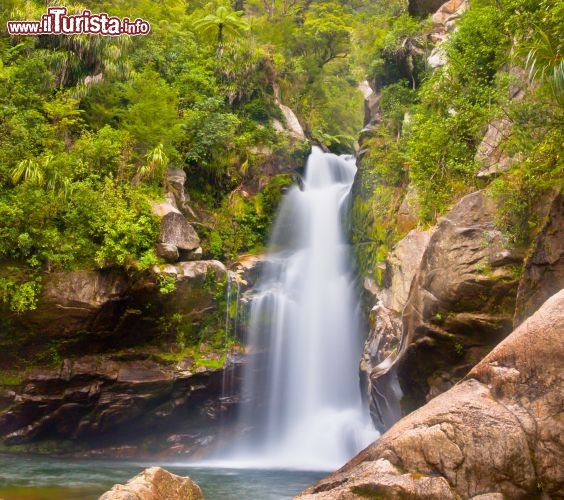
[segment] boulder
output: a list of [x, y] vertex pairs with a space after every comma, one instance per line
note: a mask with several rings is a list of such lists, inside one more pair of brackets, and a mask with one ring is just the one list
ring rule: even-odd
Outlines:
[[171, 201], [172, 200], [166, 200], [162, 202], [151, 202], [151, 209], [153, 214], [160, 218], [162, 218], [170, 213], [174, 213], [179, 214], [181, 213]]
[[183, 213], [189, 200], [189, 199], [185, 190], [186, 177], [186, 173], [183, 169], [169, 168], [166, 174], [166, 185], [169, 191], [173, 196], [177, 207], [178, 207]]
[[199, 247], [189, 252], [186, 252], [184, 256], [184, 260], [191, 261], [201, 260], [203, 256], [203, 251], [202, 247]]
[[544, 225], [534, 242], [532, 251], [526, 261], [523, 275], [519, 285], [514, 322], [515, 327], [529, 316], [550, 296], [564, 287], [564, 195], [560, 193], [554, 198]]
[[309, 488], [296, 498], [305, 499], [420, 498], [425, 499], [495, 499], [564, 498], [564, 451], [562, 409], [564, 393], [562, 362], [564, 355], [564, 290], [560, 290], [479, 363], [459, 384], [401, 420], [387, 432], [338, 471]]
[[441, 27], [446, 32], [452, 31], [453, 28], [456, 21], [469, 7], [469, 0], [449, 0], [442, 4], [432, 16], [433, 25]]
[[460, 379], [486, 354], [511, 331], [518, 283], [518, 273], [523, 257], [517, 250], [506, 247], [506, 241], [495, 223], [497, 206], [482, 190], [466, 196], [440, 221], [425, 250], [416, 276], [413, 281], [403, 313], [403, 331], [401, 345], [397, 359], [397, 373], [404, 396], [403, 403], [405, 410], [412, 410], [449, 388]]
[[447, 64], [447, 55], [443, 47], [439, 45], [432, 50], [431, 53], [427, 59], [427, 62], [430, 68], [434, 70]]
[[178, 248], [174, 245], [166, 243], [158, 243], [156, 249], [157, 256], [169, 262], [176, 262], [179, 258], [179, 253]]
[[169, 212], [161, 219], [161, 229], [159, 238], [159, 242], [165, 244], [176, 246], [180, 250], [185, 250], [189, 251], [197, 249], [200, 245], [200, 240], [196, 232], [193, 227], [182, 214], [174, 212]]
[[455, 29], [457, 21], [468, 8], [469, 4], [469, 0], [449, 0], [441, 5], [432, 15], [432, 20], [433, 26], [429, 37], [436, 45], [427, 59], [428, 66], [434, 69], [447, 65], [447, 58], [446, 53], [442, 45], [448, 38]]
[[124, 485], [116, 484], [108, 491], [98, 498], [100, 500], [203, 500], [203, 495], [199, 486], [188, 477], [182, 477], [171, 473], [159, 467], [153, 467], [146, 469], [129, 481]]

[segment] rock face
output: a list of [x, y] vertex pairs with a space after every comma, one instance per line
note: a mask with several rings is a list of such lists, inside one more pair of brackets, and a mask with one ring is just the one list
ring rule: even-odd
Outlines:
[[507, 171], [513, 163], [513, 159], [502, 149], [503, 141], [510, 135], [512, 124], [508, 118], [504, 118], [499, 120], [494, 120], [488, 124], [488, 128], [476, 152], [475, 161], [481, 164], [482, 167], [476, 176], [480, 177], [489, 177]]
[[43, 286], [38, 308], [22, 317], [14, 317], [12, 320], [16, 325], [21, 322], [25, 330], [36, 330], [44, 336], [51, 336], [68, 337], [79, 331], [87, 330], [97, 332], [103, 330], [112, 322], [123, 313], [125, 306], [123, 298], [129, 286], [127, 276], [123, 271], [115, 270], [102, 270], [98, 271], [81, 271], [62, 273], [51, 273], [46, 275], [43, 280]]
[[404, 396], [404, 409], [414, 409], [449, 388], [511, 331], [518, 283], [518, 273], [523, 257], [514, 250], [505, 247], [503, 235], [495, 226], [496, 203], [482, 192], [475, 192], [463, 198], [439, 223], [423, 255], [420, 267], [410, 289], [409, 297], [403, 312], [403, 340], [397, 362], [397, 372]]
[[402, 232], [410, 231], [416, 227], [419, 220], [420, 208], [420, 204], [418, 198], [417, 190], [414, 185], [410, 185], [398, 210], [397, 221], [398, 230]]
[[199, 486], [188, 477], [182, 477], [171, 473], [159, 467], [152, 467], [146, 469], [123, 485], [114, 485], [112, 489], [102, 495], [98, 500], [203, 500], [203, 495]]
[[374, 422], [381, 431], [387, 429], [401, 414], [413, 410], [454, 385], [484, 356], [511, 331], [522, 256], [516, 251], [505, 248], [503, 235], [495, 226], [496, 204], [481, 191], [465, 197], [442, 219], [432, 234], [413, 231], [399, 243], [387, 259], [384, 286], [376, 295], [382, 302], [371, 311], [371, 329], [365, 346], [361, 367], [362, 378]]
[[364, 99], [364, 127], [369, 127], [381, 121], [381, 111], [379, 103], [381, 96], [372, 89], [368, 81], [364, 80], [359, 85], [359, 89], [363, 95]]
[[[7, 333], [14, 331], [14, 341], [3, 359], [2, 369], [24, 372], [23, 380], [15, 385], [0, 383], [0, 436], [5, 445], [22, 444], [32, 446], [45, 440], [65, 440], [80, 449], [97, 449], [108, 455], [138, 454], [144, 438], [152, 436], [155, 452], [190, 453], [213, 433], [207, 428], [216, 424], [220, 415], [228, 416], [232, 413], [236, 399], [222, 400], [222, 383], [225, 378], [232, 378], [231, 388], [238, 387], [238, 359], [231, 355], [224, 370], [220, 352], [208, 345], [208, 336], [213, 336], [216, 326], [214, 321], [224, 324], [225, 312], [217, 309], [216, 295], [221, 291], [228, 271], [219, 261], [197, 261], [157, 267], [151, 272], [130, 276], [122, 272], [108, 271], [51, 274], [46, 276], [42, 296], [36, 311], [6, 320]], [[20, 365], [11, 365], [23, 359], [33, 360], [36, 366], [49, 365], [26, 373]], [[196, 341], [200, 344], [197, 350], [184, 351], [182, 347]]]
[[[78, 352], [102, 352], [106, 345], [116, 348], [135, 346], [164, 332], [160, 321], [168, 314], [188, 314], [195, 322], [199, 311], [215, 306], [213, 300], [216, 284], [226, 278], [226, 268], [219, 261], [201, 261], [197, 262], [182, 262], [175, 265], [155, 266], [152, 273], [146, 272], [131, 276], [120, 270], [83, 271], [45, 274], [43, 286], [37, 309], [23, 315], [11, 315], [2, 327], [9, 331], [19, 332], [27, 342], [21, 344], [18, 356], [22, 359], [32, 358], [36, 348], [50, 342], [68, 340], [67, 349], [62, 355]], [[159, 293], [160, 275], [168, 275], [174, 279], [174, 290], [167, 294]], [[206, 278], [210, 283], [206, 289]]]
[[[108, 452], [128, 455], [141, 453], [137, 447], [143, 444], [141, 439], [150, 433], [167, 437], [175, 433], [184, 432], [183, 442], [154, 443], [154, 452], [161, 452], [165, 446], [167, 454], [188, 453], [198, 448], [198, 441], [204, 438], [208, 439], [207, 430], [228, 409], [220, 401], [224, 371], [196, 366], [193, 358], [187, 357], [177, 362], [156, 361], [148, 354], [125, 353], [102, 356], [86, 356], [73, 360], [65, 360], [60, 369], [36, 369], [28, 375], [19, 389], [12, 391], [8, 408], [0, 414], [0, 434], [5, 445], [23, 444], [46, 439], [61, 439], [76, 443], [82, 449], [93, 449], [102, 454], [104, 448], [113, 448]], [[226, 371], [238, 371], [239, 366], [232, 364], [227, 367]], [[114, 448], [125, 445], [129, 447], [121, 451]]]
[[441, 5], [433, 14], [432, 18], [433, 26], [432, 31], [429, 36], [436, 45], [427, 59], [428, 65], [433, 69], [443, 66], [447, 63], [446, 55], [443, 47], [441, 46], [455, 29], [457, 21], [468, 8], [469, 4], [468, 0], [449, 0]]
[[377, 292], [377, 297], [383, 302], [371, 312], [371, 330], [366, 343], [360, 368], [374, 423], [383, 432], [402, 414], [414, 410], [454, 385], [484, 356], [511, 331], [522, 256], [516, 251], [505, 248], [503, 235], [495, 226], [496, 203], [480, 191], [463, 198], [440, 222], [432, 233], [411, 232], [391, 253], [386, 264], [386, 288]]
[[189, 199], [185, 190], [186, 176], [186, 172], [182, 169], [170, 168], [167, 170], [166, 183], [170, 193], [172, 194], [177, 207], [182, 213], [186, 210]]
[[564, 196], [561, 192], [554, 198], [545, 225], [537, 238], [532, 251], [526, 262], [524, 274], [520, 283], [517, 298], [517, 305], [514, 322], [516, 326], [530, 315], [552, 294], [564, 287]]
[[564, 355], [564, 289], [551, 298], [487, 356], [457, 385], [400, 421], [378, 440], [363, 451], [341, 469], [308, 489], [297, 498], [312, 499], [411, 498], [434, 499], [495, 499], [564, 498], [564, 451], [562, 409], [564, 393], [562, 362]]
[[432, 20], [435, 27], [441, 27], [446, 32], [453, 31], [456, 21], [469, 6], [468, 0], [449, 0], [441, 4], [441, 6], [432, 14]]
[[373, 421], [380, 431], [384, 431], [401, 417], [399, 402], [401, 396], [394, 364], [400, 351], [402, 339], [402, 329], [401, 314], [406, 303], [412, 281], [419, 267], [422, 257], [431, 237], [431, 231], [411, 230], [394, 248], [386, 260], [386, 267], [382, 288], [373, 290], [378, 302], [370, 311], [370, 330], [365, 343], [360, 366], [361, 384], [367, 396]]
[[444, 0], [409, 0], [408, 5], [408, 10], [411, 15], [421, 17], [434, 13], [444, 2]]
[[412, 230], [400, 241], [396, 244], [389, 255], [386, 260], [386, 269], [384, 274], [383, 283], [382, 301], [388, 307], [397, 312], [401, 313], [407, 302], [412, 280], [418, 270], [423, 254], [429, 243], [432, 234], [432, 230], [426, 231]]

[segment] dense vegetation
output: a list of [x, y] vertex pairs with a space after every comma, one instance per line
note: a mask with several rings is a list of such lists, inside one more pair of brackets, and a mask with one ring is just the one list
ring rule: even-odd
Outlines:
[[[227, 260], [261, 247], [283, 186], [292, 181], [279, 164], [293, 165], [308, 152], [306, 143], [276, 131], [276, 122], [284, 121], [277, 101], [290, 106], [298, 116], [308, 138], [337, 152], [350, 151], [362, 124], [362, 100], [357, 83], [366, 78], [380, 95], [381, 121], [362, 142], [366, 150], [353, 215], [362, 268], [378, 275], [378, 263], [406, 230], [396, 220], [396, 211], [409, 185], [416, 187], [422, 225], [432, 223], [459, 195], [486, 184], [505, 204], [506, 212], [501, 216], [516, 242], [525, 239], [535, 221], [530, 212], [538, 196], [563, 179], [561, 162], [563, 81], [561, 36], [563, 15], [561, 2], [521, 0], [476, 0], [444, 47], [448, 64], [431, 73], [425, 62], [431, 50], [431, 20], [409, 16], [407, 0], [375, 1], [244, 0], [203, 2], [134, 0], [115, 2], [98, 0], [68, 5], [70, 12], [90, 11], [150, 21], [152, 31], [146, 36], [9, 36], [3, 28], [0, 37], [0, 297], [13, 312], [34, 308], [44, 271], [121, 266], [143, 269], [158, 261], [154, 249], [159, 223], [151, 213], [150, 202], [165, 195], [167, 166], [182, 168], [187, 172], [191, 204], [199, 216], [205, 256]], [[505, 148], [517, 159], [509, 171], [493, 180], [476, 178], [480, 166], [473, 158], [489, 120], [508, 117], [514, 126]], [[5, 0], [0, 10], [0, 26], [10, 19], [39, 19], [45, 10], [45, 2]], [[522, 86], [524, 99], [510, 100], [509, 87]]]
[[[152, 24], [148, 36], [9, 36], [3, 28], [0, 37], [0, 266], [0, 297], [14, 312], [33, 308], [43, 272], [81, 268], [124, 266], [144, 269], [157, 261], [154, 250], [159, 224], [150, 211], [150, 201], [161, 198], [166, 188], [165, 173], [168, 165], [186, 169], [193, 208], [205, 219], [199, 228], [207, 255], [224, 259], [261, 247], [282, 186], [291, 181], [287, 176], [270, 181], [262, 172], [272, 163], [292, 164], [305, 157], [307, 144], [275, 131], [274, 122], [283, 120], [277, 99], [291, 106], [300, 118], [308, 137], [335, 149], [350, 149], [361, 123], [362, 98], [351, 70], [351, 35], [355, 10], [345, 3], [319, 2], [202, 2], [133, 0], [121, 2], [90, 1], [85, 4], [67, 4], [70, 13], [80, 13], [84, 8], [120, 17], [143, 18]], [[1, 3], [0, 24], [5, 27], [7, 20], [38, 20], [45, 11], [45, 2], [11, 0]]]
[[[380, 62], [373, 67], [371, 77], [380, 94], [381, 120], [365, 137], [363, 143], [365, 150], [353, 214], [354, 236], [363, 270], [378, 279], [382, 277], [381, 263], [390, 249], [414, 225], [401, 220], [396, 213], [406, 194], [419, 225], [433, 224], [461, 195], [483, 187], [498, 200], [500, 207], [499, 226], [506, 231], [509, 244], [526, 246], [539, 223], [539, 202], [549, 191], [561, 189], [564, 176], [561, 149], [563, 143], [564, 65], [562, 58], [563, 7], [562, 2], [517, 0], [473, 0], [470, 8], [457, 23], [457, 29], [441, 47], [447, 64], [431, 72], [424, 64], [429, 54], [428, 40], [431, 27], [427, 21], [401, 16], [391, 18], [389, 32], [374, 46]], [[510, 159], [510, 169], [485, 176], [477, 176], [483, 166], [475, 155], [489, 125], [494, 119], [507, 125], [501, 147]]]

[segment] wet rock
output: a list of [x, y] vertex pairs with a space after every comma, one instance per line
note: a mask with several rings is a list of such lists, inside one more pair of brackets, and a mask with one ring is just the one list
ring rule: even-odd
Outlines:
[[171, 473], [159, 467], [153, 467], [146, 469], [123, 485], [116, 484], [107, 492], [102, 495], [98, 500], [203, 500], [203, 495], [201, 490], [197, 484], [188, 477], [182, 477]]
[[532, 252], [526, 261], [524, 273], [519, 285], [514, 323], [516, 326], [529, 316], [550, 296], [564, 287], [564, 196], [561, 192], [553, 200], [544, 226], [535, 240]]
[[156, 274], [167, 274], [175, 276], [179, 281], [200, 280], [204, 280], [208, 275], [209, 272], [218, 279], [225, 279], [227, 272], [227, 270], [224, 264], [216, 260], [181, 262], [175, 264], [159, 265], [153, 267], [153, 272]]
[[239, 283], [242, 287], [243, 292], [255, 286], [267, 261], [266, 255], [262, 254], [256, 255], [246, 255], [240, 256], [237, 260], [231, 267], [232, 271], [237, 275]]
[[378, 498], [464, 498], [493, 499], [563, 498], [564, 482], [562, 467], [564, 460], [562, 401], [564, 394], [564, 374], [561, 363], [564, 353], [564, 289], [552, 297], [474, 368], [463, 381], [400, 421], [378, 440], [355, 457], [340, 470], [307, 489], [297, 498], [312, 499], [359, 499], [371, 496]]
[[183, 215], [175, 212], [169, 212], [161, 219], [161, 230], [159, 238], [160, 243], [171, 245], [173, 245], [180, 250], [196, 250], [200, 245], [200, 240], [196, 232], [191, 224], [186, 219]]
[[[128, 355], [84, 356], [75, 360], [66, 360], [60, 369], [35, 369], [15, 391], [10, 404], [0, 412], [0, 435], [5, 445], [25, 444], [30, 445], [46, 440], [69, 440], [84, 453], [101, 456], [118, 456], [148, 454], [143, 448], [145, 439], [156, 441], [152, 446], [153, 452], [168, 455], [178, 453], [189, 454], [199, 450], [198, 442], [203, 434], [218, 432], [210, 430], [222, 418], [233, 414], [239, 399], [232, 393], [224, 394], [224, 380], [230, 380], [232, 390], [236, 392], [240, 376], [240, 364], [229, 361], [224, 368], [210, 369], [195, 365], [193, 359], [188, 357], [176, 362], [157, 361], [144, 354], [132, 352]], [[191, 436], [171, 451], [166, 443], [167, 436], [189, 432]], [[202, 358], [217, 361], [217, 352], [201, 353]], [[229, 396], [229, 405], [223, 400]]]
[[370, 313], [370, 330], [364, 345], [363, 354], [360, 366], [361, 382], [368, 399], [372, 419], [379, 431], [384, 431], [400, 418], [401, 414], [399, 403], [402, 394], [398, 383], [396, 369], [394, 365], [402, 349], [402, 327], [401, 314], [407, 301], [411, 284], [420, 264], [424, 252], [429, 242], [432, 231], [423, 231], [412, 230], [394, 248], [387, 258], [382, 288], [376, 287], [375, 283], [365, 280], [365, 289], [371, 289], [378, 301]]
[[379, 431], [383, 432], [396, 422], [401, 416], [401, 411], [399, 404], [401, 393], [395, 372], [394, 362], [401, 347], [402, 333], [401, 315], [395, 311], [388, 309], [380, 302], [370, 311], [370, 332], [364, 345], [360, 366], [361, 385], [369, 403], [370, 412], [372, 420]]

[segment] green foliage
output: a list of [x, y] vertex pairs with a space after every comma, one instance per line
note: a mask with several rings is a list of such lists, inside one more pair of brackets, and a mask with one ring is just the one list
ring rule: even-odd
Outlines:
[[[407, 228], [396, 213], [408, 182], [417, 188], [419, 223], [432, 224], [464, 193], [484, 187], [496, 198], [499, 208], [497, 225], [504, 230], [510, 244], [526, 247], [541, 224], [538, 208], [549, 195], [562, 189], [564, 175], [561, 157], [562, 133], [562, 96], [560, 88], [562, 52], [561, 37], [563, 16], [561, 2], [522, 0], [477, 0], [457, 23], [457, 28], [443, 46], [448, 64], [425, 77], [416, 55], [426, 49], [420, 37], [426, 26], [404, 15], [390, 20], [385, 12], [380, 14], [370, 31], [357, 30], [356, 36], [366, 44], [354, 54], [381, 90], [380, 106], [383, 122], [364, 135], [362, 146], [364, 150], [352, 213], [353, 237], [362, 272], [381, 280], [385, 255]], [[475, 161], [476, 152], [490, 121], [502, 118], [510, 123], [511, 131], [499, 146], [514, 161], [509, 171], [490, 179], [479, 179], [476, 175], [482, 166]], [[519, 76], [521, 67], [528, 69], [529, 83]], [[407, 54], [411, 54], [413, 65], [410, 69]], [[519, 90], [519, 101], [510, 99]], [[407, 122], [402, 119], [407, 111], [409, 115]], [[413, 50], [405, 50], [408, 43]]]
[[176, 277], [164, 274], [158, 274], [158, 280], [159, 292], [164, 295], [172, 293], [176, 288]]
[[400, 134], [405, 114], [406, 114], [416, 101], [417, 97], [417, 92], [409, 86], [408, 80], [400, 80], [383, 88], [381, 94], [380, 105], [382, 113], [387, 122], [387, 129], [396, 134]]
[[210, 231], [208, 239], [208, 250], [214, 258], [232, 260], [242, 253], [248, 252], [255, 253], [262, 250], [266, 242], [267, 234], [276, 210], [281, 199], [283, 190], [292, 183], [291, 177], [284, 175], [280, 175], [273, 178], [260, 194], [250, 197], [246, 192], [234, 191], [217, 212], [215, 227]]
[[8, 306], [9, 310], [17, 313], [21, 313], [32, 310], [36, 308], [40, 290], [41, 278], [37, 277], [31, 281], [17, 282], [10, 278], [0, 276], [0, 302]]
[[217, 34], [217, 45], [219, 50], [222, 46], [225, 35], [236, 36], [240, 36], [243, 31], [248, 31], [250, 28], [249, 24], [241, 17], [244, 13], [241, 11], [236, 12], [230, 11], [227, 7], [220, 5], [213, 14], [209, 14], [202, 18], [194, 22], [194, 29], [200, 33], [205, 34], [209, 32], [213, 32]]
[[564, 29], [564, 6], [558, 2], [554, 4], [546, 0], [541, 0], [539, 10], [542, 15], [542, 24], [536, 24], [532, 37], [524, 43], [523, 49], [528, 51], [525, 62], [525, 66], [528, 71], [530, 80], [548, 86], [551, 90], [554, 97], [560, 106], [564, 105], [564, 60], [562, 55], [564, 47], [562, 36]]
[[410, 179], [419, 190], [422, 208], [421, 217], [424, 223], [431, 223], [451, 205], [452, 201], [464, 193], [477, 187], [476, 175], [478, 168], [474, 161], [475, 153], [489, 119], [493, 118], [497, 109], [494, 105], [508, 91], [506, 86], [497, 81], [495, 77], [508, 49], [507, 39], [499, 29], [502, 18], [499, 10], [484, 7], [470, 9], [459, 23], [457, 30], [446, 45], [447, 66], [439, 69], [425, 82], [420, 91], [420, 104], [416, 109], [406, 137], [406, 148], [409, 165]]

